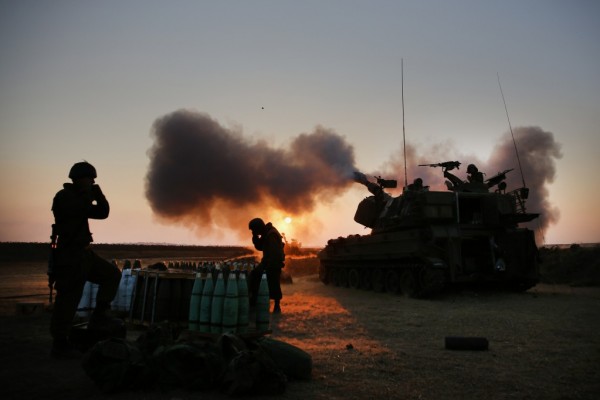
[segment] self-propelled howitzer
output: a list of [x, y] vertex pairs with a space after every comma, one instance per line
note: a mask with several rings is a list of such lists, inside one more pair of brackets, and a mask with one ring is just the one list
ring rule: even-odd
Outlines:
[[535, 285], [539, 279], [538, 253], [533, 231], [518, 225], [537, 218], [538, 214], [526, 212], [525, 204], [529, 189], [521, 188], [507, 193], [505, 181], [508, 169], [485, 181], [463, 181], [447, 171], [461, 164], [454, 161], [427, 165], [432, 167], [441, 166], [447, 181], [448, 191], [429, 191], [419, 179], [404, 189], [401, 195], [394, 197], [384, 191], [397, 185], [395, 181], [378, 178], [373, 183], [362, 173], [355, 173], [355, 181], [365, 185], [372, 195], [365, 198], [359, 204], [354, 217], [355, 221], [372, 230], [368, 235], [354, 235], [329, 240], [327, 245], [320, 253], [320, 279], [327, 284], [400, 293], [410, 297], [422, 297], [434, 295], [448, 285], [463, 283], [492, 283], [518, 290], [525, 290]]

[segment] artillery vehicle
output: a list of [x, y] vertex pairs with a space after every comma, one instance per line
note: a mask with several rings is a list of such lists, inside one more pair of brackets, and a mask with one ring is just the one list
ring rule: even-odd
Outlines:
[[393, 197], [384, 190], [396, 187], [398, 182], [377, 177], [374, 183], [361, 173], [355, 171], [354, 180], [366, 186], [371, 195], [360, 202], [354, 217], [355, 221], [371, 229], [371, 234], [353, 235], [330, 240], [320, 254], [319, 278], [324, 284], [403, 294], [409, 297], [429, 297], [439, 292], [446, 286], [466, 283], [499, 285], [516, 290], [527, 290], [539, 281], [538, 251], [533, 231], [518, 225], [536, 219], [540, 214], [526, 212], [525, 203], [530, 190], [526, 186], [507, 193], [505, 180], [508, 169], [484, 181], [481, 174], [464, 182], [448, 171], [461, 166], [457, 160], [427, 166], [442, 167], [448, 191], [429, 191], [418, 178], [404, 189], [401, 195]]

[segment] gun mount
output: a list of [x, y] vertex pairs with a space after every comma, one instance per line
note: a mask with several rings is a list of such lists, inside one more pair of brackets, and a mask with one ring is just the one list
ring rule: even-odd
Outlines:
[[[325, 284], [399, 293], [412, 297], [432, 296], [447, 286], [466, 283], [477, 284], [493, 284], [525, 291], [539, 281], [539, 267], [534, 232], [518, 224], [536, 219], [540, 214], [527, 213], [524, 208], [529, 189], [521, 188], [506, 193], [506, 174], [512, 170], [506, 170], [483, 182], [465, 182], [457, 178], [448, 191], [412, 190], [407, 187], [401, 195], [393, 197], [384, 189], [396, 187], [396, 181], [375, 177], [374, 183], [361, 173], [355, 173], [355, 181], [366, 186], [371, 194], [359, 203], [354, 217], [355, 221], [371, 230], [371, 234], [347, 236], [329, 240], [327, 245], [320, 253], [320, 278]], [[422, 166], [441, 167], [445, 177], [452, 175], [448, 171], [459, 168], [461, 163], [456, 160]], [[490, 191], [496, 185], [498, 190]]]
[[487, 179], [485, 182], [489, 188], [494, 187], [492, 186], [498, 185], [500, 191], [504, 191], [506, 189], [506, 185], [505, 182], [503, 182], [506, 178], [506, 174], [514, 169], [511, 169], [513, 168], [505, 170], [502, 172], [500, 172], [491, 178]]
[[384, 189], [397, 187], [397, 181], [395, 180], [384, 179], [380, 177], [376, 176], [376, 183], [370, 182], [365, 174], [355, 170], [354, 175], [354, 181], [362, 184], [366, 186], [371, 193], [375, 195], [381, 193]]

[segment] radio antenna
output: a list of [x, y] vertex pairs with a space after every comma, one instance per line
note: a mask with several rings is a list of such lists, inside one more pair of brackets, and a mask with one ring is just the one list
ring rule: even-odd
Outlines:
[[407, 170], [406, 151], [405, 128], [405, 124], [404, 101], [404, 90], [403, 67], [403, 58], [401, 58], [401, 81], [402, 115], [402, 122], [403, 142], [404, 164], [404, 175], [405, 182], [404, 186], [406, 189], [407, 185]]
[[500, 80], [499, 73], [497, 73], [498, 82], [501, 93], [502, 98], [504, 105], [507, 118], [509, 127], [514, 145], [520, 171], [522, 179], [523, 187], [526, 187], [524, 176], [520, 160], [519, 154], [516, 143], [512, 128], [506, 103], [501, 85]]

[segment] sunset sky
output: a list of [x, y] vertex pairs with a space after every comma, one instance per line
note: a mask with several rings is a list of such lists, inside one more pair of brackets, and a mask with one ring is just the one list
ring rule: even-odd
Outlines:
[[[255, 156], [252, 151], [231, 154], [203, 153], [192, 146], [186, 148], [190, 158], [177, 159], [177, 166], [193, 176], [182, 195], [194, 211], [176, 218], [158, 215], [146, 195], [146, 184], [158, 137], [155, 122], [183, 112], [212, 121], [219, 131], [245, 149], [264, 149], [271, 155], [288, 153], [302, 134], [331, 133], [352, 148], [356, 168], [368, 173], [395, 171], [402, 186], [404, 174], [390, 167], [402, 157], [402, 64], [403, 59], [406, 141], [414, 155], [408, 168], [410, 180], [425, 170], [413, 164], [453, 160], [484, 165], [489, 177], [502, 168], [488, 165], [498, 143], [511, 134], [498, 83], [499, 75], [513, 129], [528, 135], [535, 127], [545, 133], [555, 151], [546, 158], [556, 171], [543, 184], [554, 220], [543, 233], [544, 244], [600, 242], [600, 23], [600, 2], [536, 0], [516, 1], [380, 1], [183, 1], [0, 1], [0, 241], [49, 241], [52, 198], [65, 181], [71, 165], [85, 159], [98, 169], [98, 182], [112, 206], [109, 219], [90, 223], [96, 243], [251, 244], [246, 221], [254, 215], [272, 221], [288, 238], [319, 247], [331, 238], [369, 231], [353, 221], [356, 204], [369, 193], [357, 183], [318, 196], [301, 211], [292, 191], [276, 192], [270, 202], [240, 206], [236, 198], [214, 200], [207, 210], [193, 199], [214, 189], [210, 180], [194, 180], [193, 169], [209, 164], [214, 182], [248, 197], [243, 185], [263, 177], [224, 182], [237, 159], [241, 168]], [[295, 181], [271, 171], [272, 175], [293, 189]]]

